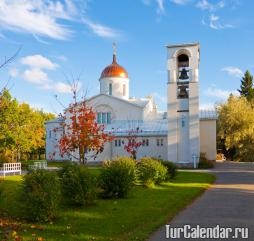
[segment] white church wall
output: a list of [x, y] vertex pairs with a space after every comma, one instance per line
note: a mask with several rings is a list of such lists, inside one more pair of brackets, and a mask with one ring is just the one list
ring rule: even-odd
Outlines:
[[189, 99], [181, 99], [181, 101], [178, 101], [178, 108], [176, 109], [181, 110], [188, 110], [189, 108]]
[[110, 142], [106, 142], [108, 143], [105, 143], [103, 152], [97, 155], [96, 158], [97, 159], [92, 158], [88, 158], [87, 162], [89, 163], [90, 162], [103, 162], [103, 161], [112, 159], [112, 143]]
[[168, 133], [168, 159], [174, 162], [177, 162], [178, 158], [177, 159], [177, 155], [178, 149], [177, 151], [178, 142], [177, 123], [177, 117], [178, 119], [177, 110], [178, 104], [176, 100], [176, 92], [177, 86], [176, 82], [169, 82], [168, 85]]
[[200, 152], [205, 153], [208, 160], [216, 160], [217, 149], [216, 148], [216, 119], [212, 120], [206, 119], [208, 120], [201, 120], [200, 123]]
[[[129, 98], [129, 79], [127, 78], [112, 77], [108, 77], [106, 78], [100, 79], [100, 93], [114, 96], [128, 100]], [[109, 86], [110, 83], [112, 86], [112, 93], [110, 93]]]
[[142, 108], [116, 98], [104, 95], [99, 95], [96, 97], [91, 99], [88, 103], [89, 105], [93, 107], [96, 112], [97, 108], [103, 106], [101, 105], [108, 106], [113, 110], [112, 117], [114, 117], [116, 121], [117, 120], [142, 120], [143, 116], [143, 110]]
[[192, 160], [193, 156], [199, 156], [200, 152], [200, 129], [199, 124], [200, 126], [199, 111], [199, 89], [198, 82], [190, 82], [189, 87], [189, 134], [190, 142], [189, 140], [190, 146], [190, 155], [189, 159]]
[[[154, 157], [158, 158], [162, 158], [163, 160], [167, 160], [167, 137], [165, 136], [149, 137], [143, 136], [145, 137], [140, 137], [136, 140], [141, 141], [145, 140], [144, 141], [144, 145], [140, 146], [137, 153], [137, 159], [146, 156]], [[113, 158], [119, 156], [128, 156], [131, 154], [128, 154], [126, 150], [124, 148], [124, 144], [128, 141], [127, 139], [122, 137], [117, 137], [112, 143], [112, 156]], [[148, 146], [147, 143], [147, 139], [148, 141]]]
[[59, 149], [59, 141], [62, 135], [62, 129], [59, 122], [55, 121], [51, 121], [46, 124], [46, 160], [65, 160], [69, 159], [66, 155], [62, 157], [60, 154]]

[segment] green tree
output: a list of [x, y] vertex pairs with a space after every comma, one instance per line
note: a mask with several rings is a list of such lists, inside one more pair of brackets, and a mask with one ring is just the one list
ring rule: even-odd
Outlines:
[[253, 100], [254, 98], [254, 94], [253, 81], [253, 77], [248, 70], [247, 70], [242, 78], [241, 83], [240, 89], [237, 90], [239, 91], [240, 95], [246, 97], [248, 101]]
[[235, 160], [240, 161], [254, 161], [254, 108], [251, 104], [245, 97], [238, 97], [231, 95], [225, 104], [220, 105], [218, 108], [219, 117], [218, 120], [218, 134], [219, 138], [223, 141], [227, 150], [234, 150]]
[[[29, 153], [30, 155], [30, 159], [36, 159], [36, 158], [40, 159], [43, 157], [41, 156], [45, 154], [45, 143], [46, 139], [45, 122], [56, 117], [54, 114], [50, 113], [44, 112], [41, 110], [35, 110], [34, 113], [37, 125], [37, 127], [40, 131], [42, 135], [39, 137], [38, 135], [37, 138], [35, 140], [33, 147], [32, 145], [32, 149]], [[43, 158], [45, 158], [44, 156]]]
[[16, 160], [41, 157], [41, 155], [45, 153], [45, 128], [44, 124], [46, 120], [54, 118], [54, 115], [49, 113], [32, 109], [28, 104], [24, 103], [18, 103], [16, 99], [12, 98], [8, 90], [4, 89], [0, 95], [0, 159], [13, 161]]
[[12, 98], [8, 90], [7, 89], [3, 89], [0, 94], [0, 155], [0, 159], [4, 160], [9, 159], [14, 159], [13, 153], [12, 150], [15, 144], [14, 136], [14, 132], [15, 122], [17, 118], [18, 104], [17, 100]]

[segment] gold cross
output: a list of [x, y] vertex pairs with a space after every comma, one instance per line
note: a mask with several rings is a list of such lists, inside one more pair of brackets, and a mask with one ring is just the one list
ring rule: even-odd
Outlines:
[[115, 56], [116, 54], [116, 44], [117, 43], [113, 42], [113, 52]]

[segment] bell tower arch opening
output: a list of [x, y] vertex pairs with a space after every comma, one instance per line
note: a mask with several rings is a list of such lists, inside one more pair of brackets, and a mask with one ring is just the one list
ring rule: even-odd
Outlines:
[[177, 58], [178, 64], [178, 68], [185, 67], [189, 67], [189, 59], [188, 55], [184, 54], [179, 54]]
[[180, 52], [177, 57], [177, 67], [178, 77], [177, 82], [178, 86], [177, 91], [177, 98], [182, 99], [188, 99], [189, 97], [189, 57], [186, 53], [182, 53]]

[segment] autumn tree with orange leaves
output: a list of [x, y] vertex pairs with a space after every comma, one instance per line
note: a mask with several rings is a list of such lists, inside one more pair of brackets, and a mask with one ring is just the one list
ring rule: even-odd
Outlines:
[[69, 107], [65, 110], [63, 119], [64, 119], [62, 126], [63, 128], [63, 135], [59, 141], [59, 145], [60, 153], [62, 156], [66, 154], [72, 157], [80, 162], [80, 164], [86, 164], [88, 152], [90, 157], [96, 158], [96, 156], [104, 150], [104, 143], [112, 141], [113, 138], [112, 135], [104, 132], [104, 125], [98, 124], [96, 121], [96, 114], [91, 107], [88, 107], [85, 101], [77, 102], [75, 92], [74, 93], [74, 102], [69, 105]]

